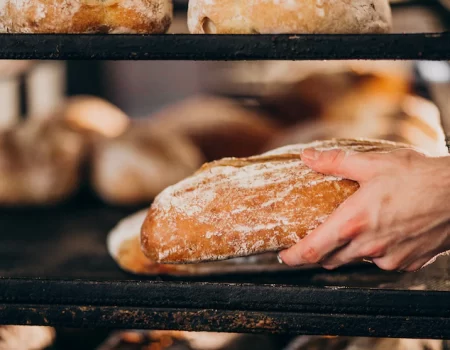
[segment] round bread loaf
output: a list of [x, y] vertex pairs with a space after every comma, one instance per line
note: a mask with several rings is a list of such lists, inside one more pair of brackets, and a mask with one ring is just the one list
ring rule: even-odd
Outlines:
[[333, 1], [313, 0], [236, 0], [189, 0], [188, 25], [190, 32], [196, 34], [248, 34], [307, 33], [384, 33], [391, 30], [391, 11], [387, 0], [337, 0]]
[[52, 204], [65, 199], [78, 189], [82, 179], [82, 173], [87, 150], [86, 140], [83, 136], [72, 130], [60, 120], [53, 119], [44, 121], [28, 120], [13, 129], [0, 133], [0, 205], [14, 206], [27, 205], [41, 205]]
[[61, 116], [68, 125], [75, 130], [86, 134], [101, 135], [105, 137], [116, 137], [122, 135], [127, 129], [131, 121], [126, 114], [116, 106], [107, 101], [97, 97], [81, 95], [69, 98], [59, 112]]
[[191, 263], [205, 261], [221, 260], [279, 250], [292, 246], [324, 222], [333, 211], [360, 187], [356, 182], [332, 176], [326, 176], [313, 171], [302, 162], [300, 155], [303, 149], [310, 147], [325, 150], [340, 148], [356, 152], [387, 152], [409, 146], [384, 141], [368, 140], [330, 140], [308, 144], [288, 146], [252, 158], [229, 158], [204, 165], [196, 174], [163, 191], [155, 200], [142, 227], [141, 234], [141, 245], [144, 253], [153, 261], [163, 263]]
[[245, 107], [230, 99], [211, 96], [197, 96], [166, 108], [153, 115], [149, 123], [154, 130], [163, 130], [179, 135], [192, 141], [202, 152], [208, 161], [216, 160], [226, 157], [246, 157], [260, 153], [269, 140], [279, 133], [280, 129], [276, 123], [266, 118], [264, 114]]
[[108, 203], [124, 205], [133, 205], [150, 202], [160, 191], [191, 174], [200, 166], [204, 159], [199, 149], [189, 141], [179, 136], [164, 132], [164, 130], [153, 130], [136, 121], [124, 134], [116, 138], [100, 138], [95, 141], [91, 164], [91, 182], [98, 195]]
[[5, 0], [0, 2], [0, 31], [15, 33], [138, 33], [163, 33], [167, 31], [171, 23], [173, 13], [171, 0], [19, 0]]

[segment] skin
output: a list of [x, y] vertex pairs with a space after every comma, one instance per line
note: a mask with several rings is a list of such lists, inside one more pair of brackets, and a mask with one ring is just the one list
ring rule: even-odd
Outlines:
[[280, 252], [279, 257], [286, 264], [293, 266], [318, 263], [327, 269], [333, 269], [346, 264], [364, 259], [373, 261], [380, 269], [402, 271], [416, 271], [433, 262], [437, 256], [450, 250], [450, 157], [429, 157], [412, 150], [404, 149], [386, 153], [347, 153], [341, 150], [336, 150], [320, 152], [313, 149], [304, 150], [302, 159], [310, 168], [321, 173], [338, 176], [356, 181], [360, 184], [360, 189], [337, 209], [326, 222], [290, 249]]

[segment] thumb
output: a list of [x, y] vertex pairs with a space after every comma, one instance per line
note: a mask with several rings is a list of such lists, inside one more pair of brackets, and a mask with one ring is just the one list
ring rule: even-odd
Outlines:
[[373, 153], [366, 153], [350, 152], [339, 149], [324, 151], [313, 149], [305, 149], [300, 157], [307, 166], [316, 171], [328, 175], [332, 175], [341, 177], [359, 182], [363, 182], [372, 178], [379, 167], [379, 156]]

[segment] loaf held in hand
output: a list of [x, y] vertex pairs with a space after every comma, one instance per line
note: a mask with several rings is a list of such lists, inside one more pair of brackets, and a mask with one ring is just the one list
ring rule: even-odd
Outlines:
[[188, 26], [191, 33], [196, 34], [259, 34], [300, 33], [340, 33], [344, 34], [375, 33], [384, 33], [390, 31], [392, 18], [388, 0], [342, 0], [328, 1], [306, 0], [285, 0], [275, 1], [253, 0], [190, 0], [188, 14]]
[[[142, 210], [134, 214], [121, 220], [111, 231], [108, 235], [107, 240], [107, 248], [110, 255], [121, 268], [126, 271], [134, 274], [143, 275], [161, 275], [184, 276], [207, 276], [229, 274], [229, 273], [238, 274], [274, 271], [292, 270], [286, 265], [280, 265], [277, 260], [276, 254], [270, 253], [209, 263], [191, 264], [177, 264], [173, 265], [156, 263], [147, 258], [142, 252], [140, 242], [140, 235], [141, 227], [147, 215], [148, 210]], [[320, 265], [310, 265], [297, 268], [308, 269], [316, 267]]]
[[23, 33], [106, 33], [117, 34], [122, 33], [126, 34], [131, 33], [141, 34], [150, 33], [166, 33], [172, 21], [172, 0], [30, 0], [26, 1], [6, 0], [0, 3], [0, 32]]
[[141, 244], [144, 254], [153, 261], [163, 263], [189, 263], [220, 260], [278, 250], [290, 247], [296, 243], [326, 220], [333, 211], [359, 188], [358, 183], [348, 180], [316, 173], [307, 167], [301, 160], [300, 155], [303, 149], [310, 147], [324, 150], [338, 148], [359, 152], [384, 152], [408, 146], [384, 141], [360, 140], [331, 140], [302, 145], [287, 146], [252, 158], [229, 158], [204, 165], [196, 174], [165, 190], [155, 199], [141, 230]]

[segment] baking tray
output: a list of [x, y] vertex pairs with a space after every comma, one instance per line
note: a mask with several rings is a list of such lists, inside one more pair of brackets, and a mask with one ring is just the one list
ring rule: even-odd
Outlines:
[[342, 269], [332, 272], [323, 270], [290, 271], [271, 273], [261, 272], [249, 275], [231, 274], [211, 277], [181, 278], [166, 276], [137, 277], [121, 271], [107, 253], [105, 242], [107, 233], [119, 220], [135, 210], [108, 207], [90, 197], [82, 197], [58, 207], [42, 209], [4, 209], [0, 211], [0, 324], [50, 325], [67, 327], [157, 329], [286, 334], [312, 334], [395, 337], [450, 338], [450, 263], [445, 257], [419, 273], [405, 274], [381, 271], [369, 265]]
[[287, 60], [362, 59], [399, 59], [450, 60], [450, 32], [442, 33], [416, 34], [356, 35], [197, 35], [181, 34], [159, 35], [110, 35], [18, 34], [0, 34], [0, 59], [43, 59], [64, 60], [68, 59], [101, 60]]

